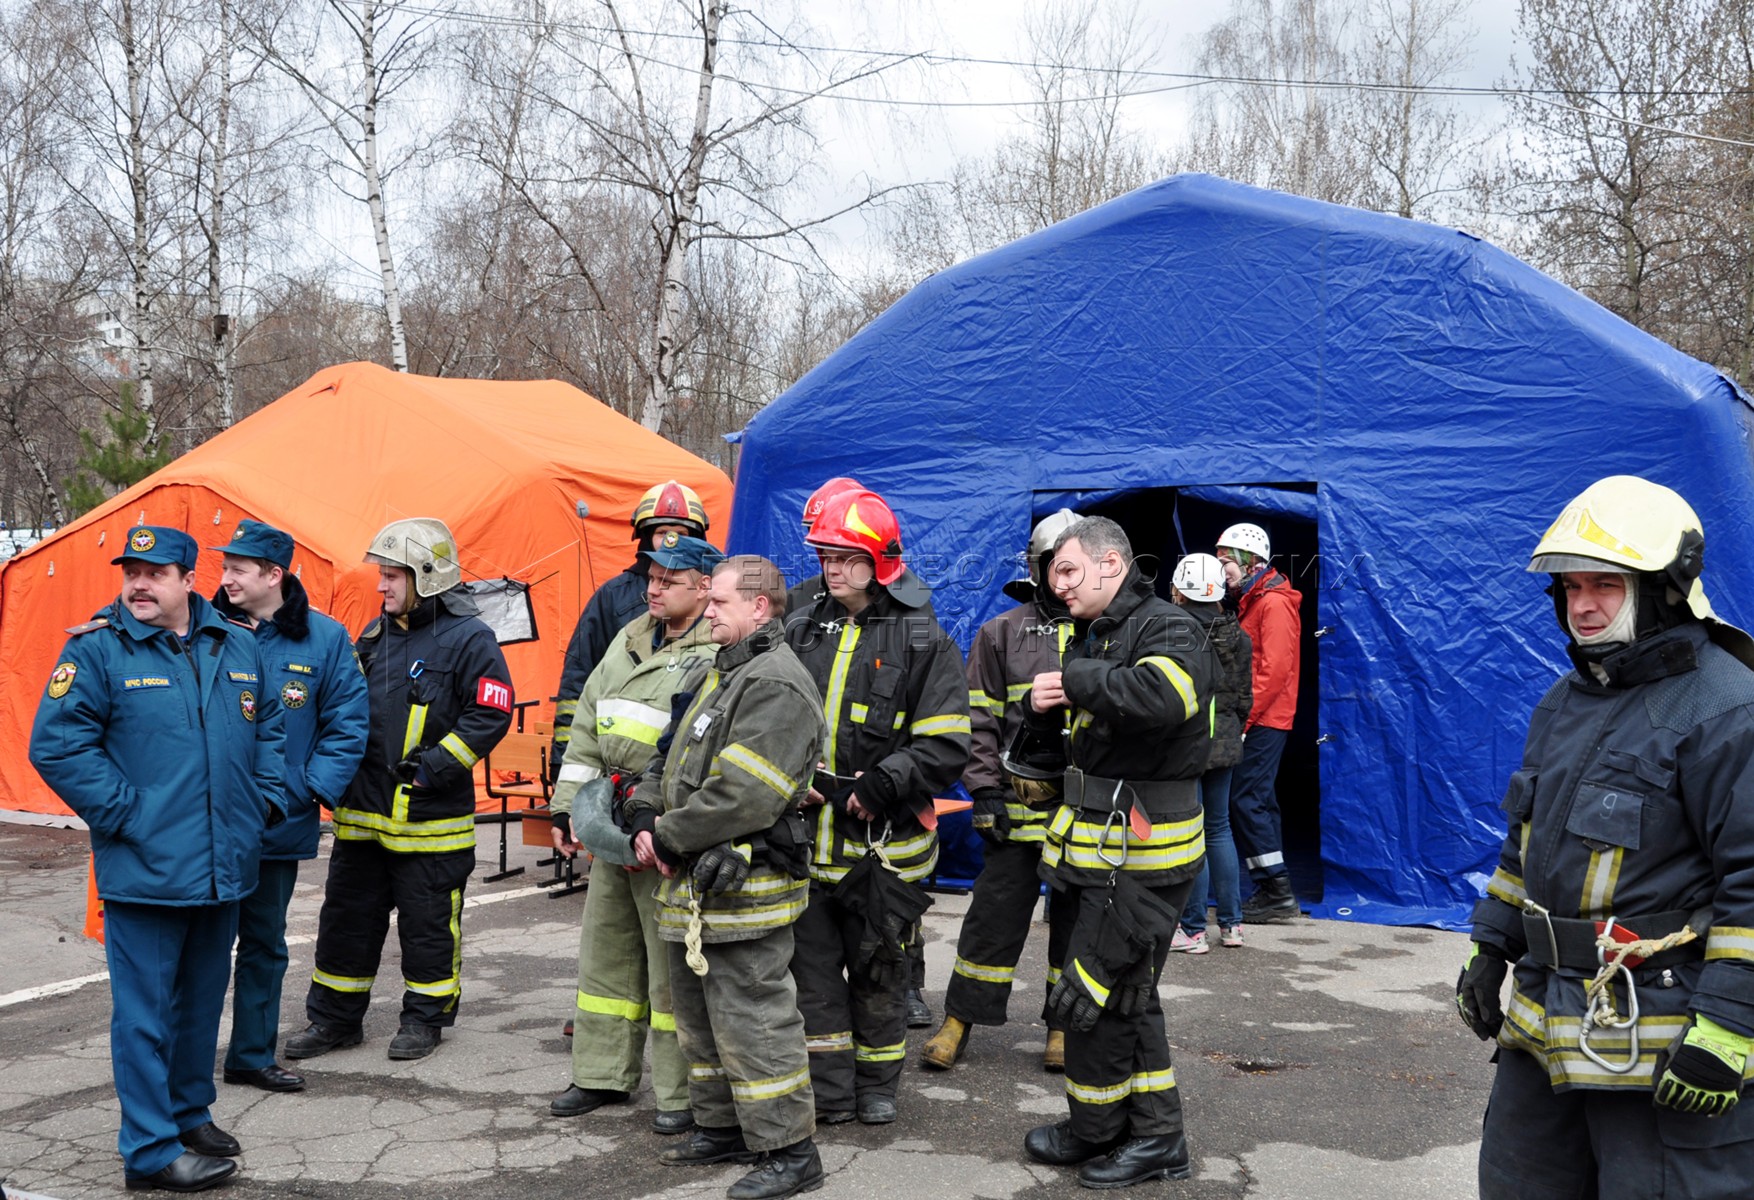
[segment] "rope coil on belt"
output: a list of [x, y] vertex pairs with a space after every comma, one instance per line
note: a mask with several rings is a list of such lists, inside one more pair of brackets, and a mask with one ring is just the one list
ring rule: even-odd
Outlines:
[[690, 880], [689, 918], [684, 936], [685, 960], [691, 971], [699, 977], [706, 977], [710, 967], [702, 949], [703, 920], [700, 900]]

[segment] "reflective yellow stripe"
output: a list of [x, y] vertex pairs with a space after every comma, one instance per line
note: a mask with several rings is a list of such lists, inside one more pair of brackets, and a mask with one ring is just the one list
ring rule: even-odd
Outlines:
[[312, 975], [313, 982], [335, 991], [349, 993], [368, 993], [373, 986], [376, 977], [349, 977], [336, 975], [316, 969]]
[[[824, 813], [819, 817], [817, 853], [811, 867], [811, 877], [822, 882], [839, 882], [857, 861], [869, 851], [866, 842], [841, 838], [832, 820], [832, 810], [824, 804]], [[924, 831], [908, 838], [890, 841], [885, 848], [892, 868], [904, 881], [917, 882], [929, 875], [937, 863], [939, 844], [936, 831]]]
[[555, 715], [558, 717], [563, 716], [570, 716], [576, 713], [580, 700], [576, 699], [562, 700], [556, 703]]
[[1754, 962], [1754, 928], [1725, 926], [1713, 926], [1709, 932], [1705, 954], [1706, 961], [1733, 959]]
[[402, 750], [403, 758], [416, 749], [422, 739], [428, 711], [428, 705], [417, 704], [410, 706]]
[[841, 706], [844, 700], [847, 677], [862, 628], [850, 622], [842, 631], [831, 672], [824, 702], [824, 712], [827, 728], [823, 751], [823, 759], [826, 769], [832, 773], [837, 773], [837, 745]]
[[1160, 1092], [1175, 1089], [1176, 1083], [1173, 1067], [1161, 1070], [1137, 1073], [1130, 1078], [1132, 1093]]
[[477, 841], [472, 827], [469, 832], [440, 837], [422, 836], [401, 836], [353, 827], [336, 826], [335, 838], [345, 841], [372, 841], [393, 852], [402, 853], [437, 853], [473, 849]]
[[564, 746], [570, 743], [571, 731], [570, 724], [560, 724], [557, 718], [556, 728], [553, 737], [554, 743]]
[[655, 746], [670, 718], [669, 712], [631, 699], [616, 697], [598, 701], [595, 712], [595, 724], [599, 736], [617, 736], [642, 744]]
[[1151, 665], [1162, 671], [1182, 699], [1184, 706], [1184, 718], [1192, 718], [1200, 710], [1192, 677], [1177, 663], [1168, 657], [1152, 655], [1143, 658], [1135, 665]]
[[855, 1043], [855, 1061], [869, 1063], [899, 1061], [905, 1057], [905, 1041], [891, 1045], [873, 1047]]
[[417, 994], [438, 997], [457, 995], [460, 991], [460, 980], [454, 976], [443, 980], [425, 983], [404, 979], [404, 989]]
[[1130, 1078], [1111, 1085], [1087, 1085], [1076, 1082], [1069, 1074], [1065, 1079], [1066, 1094], [1072, 1099], [1085, 1104], [1100, 1105], [1114, 1103], [1124, 1099], [1131, 1093], [1132, 1083]]
[[851, 1031], [841, 1031], [833, 1033], [814, 1035], [806, 1035], [806, 1048], [809, 1053], [831, 1053], [851, 1050], [853, 1046]]
[[1507, 903], [1520, 908], [1527, 897], [1524, 881], [1519, 877], [1510, 874], [1501, 866], [1496, 869], [1487, 886], [1487, 893]]
[[1012, 984], [1015, 976], [1015, 967], [991, 966], [974, 963], [959, 957], [954, 962], [953, 973], [978, 982], [1005, 985]]
[[650, 1015], [650, 1025], [653, 1030], [659, 1031], [676, 1032], [675, 1014], [653, 1010]]
[[1204, 833], [1203, 812], [1196, 812], [1183, 821], [1160, 821], [1153, 826], [1151, 835], [1142, 842], [1136, 839], [1124, 823], [1107, 830], [1110, 839], [1104, 847], [1105, 824], [1077, 819], [1071, 807], [1063, 805], [1050, 824], [1042, 861], [1054, 867], [1063, 861], [1075, 868], [1106, 872], [1113, 869], [1113, 863], [1103, 860], [1102, 853], [1117, 859], [1124, 843], [1126, 856], [1122, 869], [1133, 871], [1166, 871], [1196, 862], [1204, 853]]
[[849, 706], [849, 717], [855, 723], [862, 724], [866, 721], [869, 711], [868, 706], [862, 703], [854, 702]]
[[726, 745], [719, 753], [719, 759], [737, 766], [771, 788], [787, 801], [792, 798], [801, 790], [798, 781], [787, 775], [768, 759], [759, 755], [740, 743]]
[[1033, 679], [1025, 682], [1010, 684], [1007, 689], [1007, 701], [1015, 702], [1021, 700], [1033, 687]]
[[635, 1023], [645, 1023], [651, 1018], [651, 1011], [648, 1005], [635, 1003], [617, 998], [596, 996], [578, 991], [576, 1005], [579, 1011], [618, 1018]]
[[1582, 896], [1579, 907], [1580, 916], [1586, 919], [1604, 919], [1612, 915], [1613, 895], [1624, 858], [1625, 848], [1616, 846], [1602, 851], [1592, 851], [1588, 867], [1585, 874]]
[[472, 834], [474, 827], [473, 816], [463, 816], [420, 821], [399, 820], [376, 813], [348, 808], [338, 808], [332, 812], [338, 835], [342, 827], [353, 826], [380, 832], [406, 836], [434, 836], [468, 831]]
[[1080, 961], [1074, 959], [1070, 966], [1085, 988], [1100, 1006], [1106, 1007], [1110, 994], [1110, 990], [1097, 981], [1082, 965]]
[[727, 1078], [727, 1073], [723, 1065], [696, 1063], [690, 1065], [689, 1076], [691, 1081], [708, 1082]]
[[452, 973], [458, 984], [458, 989], [451, 1003], [445, 1007], [447, 1012], [455, 1006], [457, 996], [460, 996], [461, 954], [460, 916], [462, 904], [462, 889], [458, 888], [451, 891], [451, 911], [449, 925], [453, 945], [452, 958]]
[[971, 691], [969, 693], [969, 702], [971, 709], [982, 709], [1001, 714], [1005, 711], [1007, 701], [992, 696], [984, 691]]
[[[782, 903], [726, 909], [703, 909], [701, 915], [704, 928], [708, 930], [764, 928], [777, 928], [793, 923], [805, 911], [808, 901], [808, 881], [788, 881], [796, 884], [795, 893]], [[684, 929], [690, 924], [691, 914], [685, 902], [665, 904], [658, 913], [659, 928]]]
[[945, 736], [958, 734], [967, 735], [971, 734], [971, 721], [966, 715], [946, 714], [916, 720], [909, 727], [909, 734], [916, 737], [935, 736]]
[[730, 1080], [730, 1089], [734, 1100], [749, 1102], [774, 1099], [790, 1094], [809, 1084], [810, 1080], [810, 1069], [806, 1066], [784, 1076], [744, 1081]]
[[1050, 988], [1058, 983], [1062, 976], [1062, 969], [1058, 967], [1050, 966], [1047, 971], [1047, 976], [1046, 980], [1047, 984]]
[[907, 714], [905, 710], [901, 710], [896, 713], [891, 727], [895, 731], [901, 730], [906, 721]]
[[456, 733], [448, 733], [440, 741], [438, 745], [446, 750], [466, 769], [471, 769], [482, 757], [476, 753]]

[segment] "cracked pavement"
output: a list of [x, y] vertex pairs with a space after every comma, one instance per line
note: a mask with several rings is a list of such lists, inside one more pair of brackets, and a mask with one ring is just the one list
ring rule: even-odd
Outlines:
[[[1192, 1180], [1149, 1184], [1128, 1195], [1267, 1200], [1385, 1200], [1472, 1194], [1481, 1115], [1490, 1085], [1489, 1053], [1453, 1015], [1453, 978], [1467, 946], [1462, 934], [1302, 920], [1286, 926], [1248, 926], [1246, 948], [1171, 958], [1161, 987], [1194, 1161]], [[581, 896], [526, 894], [546, 873], [533, 849], [512, 846], [527, 874], [488, 886], [472, 880], [465, 920], [464, 997], [458, 1025], [429, 1059], [394, 1064], [384, 1056], [400, 997], [393, 934], [362, 1045], [298, 1064], [310, 1082], [303, 1092], [279, 1096], [221, 1083], [213, 1116], [245, 1146], [229, 1196], [473, 1200], [720, 1195], [747, 1167], [674, 1168], [658, 1164], [650, 1091], [578, 1119], [549, 1117], [546, 1102], [569, 1083], [568, 1044], [559, 1032], [573, 1002]], [[8, 918], [0, 934], [6, 970], [0, 1018], [0, 1172], [10, 1187], [63, 1200], [123, 1194], [107, 1039], [109, 996], [105, 982], [20, 1001], [19, 994], [103, 971], [103, 948], [82, 938], [85, 836], [69, 831], [0, 824], [0, 893]], [[1061, 1080], [1039, 1070], [1045, 925], [1037, 924], [1020, 970], [1007, 1027], [975, 1029], [962, 1062], [950, 1073], [919, 1070], [914, 1055], [930, 1031], [912, 1030], [897, 1123], [886, 1127], [836, 1126], [817, 1133], [829, 1179], [822, 1200], [916, 1200], [923, 1195], [1011, 1200], [1079, 1194], [1071, 1172], [1027, 1161], [1020, 1146], [1028, 1128], [1066, 1115]], [[281, 1030], [299, 1029], [326, 861], [303, 864], [288, 929], [293, 941]], [[938, 895], [928, 915], [928, 999], [939, 1014], [966, 897]], [[483, 872], [497, 841], [495, 827], [481, 827]]]

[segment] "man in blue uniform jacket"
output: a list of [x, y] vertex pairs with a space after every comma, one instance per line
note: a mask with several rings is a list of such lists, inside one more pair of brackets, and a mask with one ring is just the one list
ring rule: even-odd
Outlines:
[[228, 545], [216, 548], [223, 556], [222, 586], [214, 597], [213, 606], [228, 618], [254, 626], [264, 668], [263, 688], [279, 698], [285, 721], [286, 792], [290, 819], [264, 834], [257, 889], [242, 901], [239, 911], [231, 1037], [224, 1063], [224, 1081], [273, 1092], [299, 1090], [305, 1079], [277, 1064], [275, 1055], [284, 976], [287, 967], [286, 916], [300, 861], [317, 856], [320, 806], [333, 806], [352, 779], [364, 753], [369, 719], [366, 682], [354, 656], [350, 634], [339, 622], [312, 610], [301, 580], [290, 573], [295, 543], [289, 534], [264, 523], [241, 521]]
[[284, 820], [283, 725], [278, 697], [269, 689], [256, 637], [248, 628], [227, 620], [193, 591], [197, 546], [187, 534], [168, 527], [136, 526], [115, 563], [123, 567], [121, 596], [88, 623], [74, 627], [51, 675], [34, 724], [30, 759], [43, 778], [90, 829], [98, 893], [105, 903], [106, 950], [112, 990], [111, 1049], [121, 1116], [119, 1142], [127, 1187], [197, 1192], [234, 1174], [238, 1142], [212, 1123], [213, 1065], [240, 900], [255, 890], [263, 829]]

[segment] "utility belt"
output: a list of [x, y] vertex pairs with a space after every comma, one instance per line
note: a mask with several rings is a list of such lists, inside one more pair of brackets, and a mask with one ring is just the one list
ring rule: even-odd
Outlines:
[[1593, 974], [1603, 966], [1605, 952], [1597, 943], [1604, 934], [1621, 943], [1665, 938], [1692, 924], [1696, 939], [1644, 959], [1629, 954], [1624, 961], [1627, 967], [1663, 968], [1703, 958], [1712, 909], [1708, 906], [1697, 910], [1673, 910], [1641, 916], [1601, 920], [1560, 918], [1525, 910], [1522, 915], [1523, 929], [1530, 956], [1540, 965], [1552, 970]]
[[1105, 816], [1117, 812], [1124, 813], [1136, 806], [1153, 824], [1162, 819], [1184, 817], [1201, 809], [1197, 779], [1177, 780], [1123, 780], [1100, 777], [1069, 766], [1063, 778], [1062, 803], [1080, 811]]
[[1049, 810], [1060, 801], [1062, 786], [1060, 778], [1046, 779], [1029, 778], [1007, 773], [1006, 781], [1012, 793], [1020, 803], [1032, 809]]

